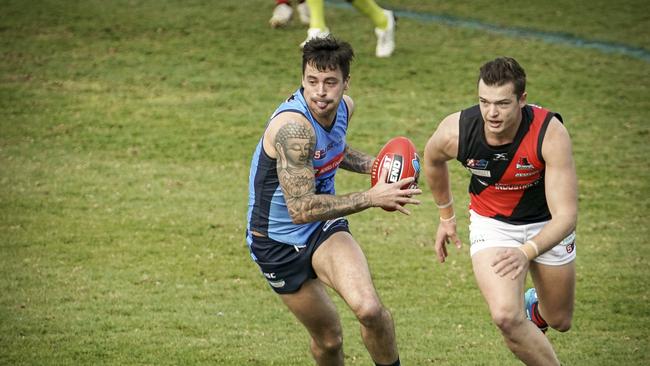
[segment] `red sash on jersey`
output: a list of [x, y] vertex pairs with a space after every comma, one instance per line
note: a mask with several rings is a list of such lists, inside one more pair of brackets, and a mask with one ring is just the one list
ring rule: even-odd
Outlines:
[[478, 193], [470, 191], [470, 208], [482, 216], [508, 219], [519, 220], [515, 211], [519, 213], [548, 210], [544, 194], [544, 174], [545, 164], [541, 156], [541, 150], [543, 135], [550, 120], [549, 111], [540, 107], [531, 105], [533, 113], [533, 118], [527, 131], [517, 146], [517, 141], [513, 141], [513, 146], [517, 149], [509, 154], [510, 162], [499, 178], [492, 174], [491, 184], [484, 183], [479, 176], [474, 177], [486, 187]]

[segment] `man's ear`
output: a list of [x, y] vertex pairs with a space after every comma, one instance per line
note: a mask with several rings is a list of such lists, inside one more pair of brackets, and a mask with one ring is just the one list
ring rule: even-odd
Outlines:
[[524, 92], [519, 99], [519, 105], [522, 109], [526, 104], [527, 100], [527, 92]]

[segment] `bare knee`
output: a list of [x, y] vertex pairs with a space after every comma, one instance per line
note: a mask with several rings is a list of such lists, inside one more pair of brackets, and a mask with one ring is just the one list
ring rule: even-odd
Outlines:
[[371, 327], [375, 326], [384, 322], [386, 318], [390, 316], [387, 310], [378, 302], [367, 302], [355, 309], [355, 314], [360, 323], [367, 327]]
[[315, 353], [320, 354], [336, 354], [342, 350], [343, 342], [343, 338], [341, 332], [337, 332], [330, 334], [326, 335], [316, 338], [312, 337], [312, 348]]
[[523, 315], [519, 315], [515, 312], [506, 310], [497, 310], [492, 312], [492, 319], [494, 323], [499, 329], [504, 336], [508, 337], [512, 334], [514, 330], [521, 326], [525, 319]]

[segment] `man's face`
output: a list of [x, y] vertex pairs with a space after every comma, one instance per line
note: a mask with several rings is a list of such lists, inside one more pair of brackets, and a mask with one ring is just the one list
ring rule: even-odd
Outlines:
[[511, 82], [498, 86], [494, 85], [488, 86], [480, 79], [478, 86], [478, 91], [480, 111], [485, 123], [485, 131], [486, 137], [495, 137], [498, 139], [504, 139], [514, 138], [521, 119], [521, 109], [526, 105], [526, 92], [518, 99], [514, 92], [514, 84]]
[[305, 67], [302, 81], [302, 85], [304, 89], [304, 97], [313, 116], [322, 124], [327, 126], [331, 123], [336, 113], [336, 111], [344, 93], [348, 86], [348, 79], [344, 80], [340, 69], [332, 70], [320, 71], [309, 62]]

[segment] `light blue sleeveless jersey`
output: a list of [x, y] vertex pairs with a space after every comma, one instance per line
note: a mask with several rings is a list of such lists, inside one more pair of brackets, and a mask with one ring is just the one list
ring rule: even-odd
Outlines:
[[[289, 215], [285, 200], [278, 181], [276, 166], [276, 159], [271, 159], [264, 151], [261, 137], [252, 158], [249, 179], [249, 192], [247, 238], [248, 245], [252, 244], [251, 230], [261, 233], [276, 241], [290, 245], [304, 246], [309, 238], [320, 222], [314, 222], [303, 224], [294, 224]], [[337, 169], [343, 159], [346, 142], [346, 135], [349, 117], [348, 108], [343, 99], [339, 105], [333, 125], [328, 129], [323, 128], [311, 114], [304, 99], [302, 87], [277, 108], [270, 119], [281, 113], [290, 111], [302, 114], [309, 120], [316, 134], [316, 144], [313, 159], [313, 165], [315, 172], [315, 178], [316, 194], [335, 194], [334, 179]]]

